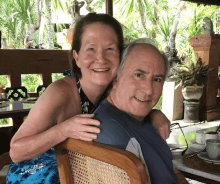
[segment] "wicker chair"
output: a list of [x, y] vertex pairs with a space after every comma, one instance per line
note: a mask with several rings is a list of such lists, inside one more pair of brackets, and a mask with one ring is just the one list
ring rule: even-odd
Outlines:
[[111, 146], [95, 142], [87, 142], [75, 139], [69, 139], [55, 147], [56, 154], [60, 179], [61, 184], [119, 184], [149, 184], [149, 179], [145, 167], [142, 163], [140, 159], [133, 154], [127, 151]]

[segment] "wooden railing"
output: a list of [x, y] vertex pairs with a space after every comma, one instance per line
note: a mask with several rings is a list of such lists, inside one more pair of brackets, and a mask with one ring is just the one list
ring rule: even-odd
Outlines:
[[[51, 73], [63, 73], [67, 69], [69, 69], [69, 50], [24, 50], [18, 49], [14, 50], [4, 49], [0, 49], [0, 75], [7, 75], [9, 80], [10, 86], [15, 87], [21, 86], [22, 83], [21, 78], [21, 74], [40, 74], [41, 82], [45, 86], [49, 85], [52, 81]], [[9, 126], [0, 126], [1, 149], [0, 154], [4, 153], [9, 151], [9, 147], [10, 141], [12, 137], [19, 127], [23, 120], [23, 116], [21, 112], [21, 117], [16, 119], [17, 123], [13, 118], [13, 129]], [[29, 91], [28, 96], [31, 97], [36, 97], [38, 93], [30, 93]], [[19, 125], [16, 128], [15, 125]]]
[[[40, 74], [41, 81], [42, 85], [49, 85], [52, 81], [51, 73], [62, 73], [67, 69], [69, 69], [69, 51], [67, 50], [38, 50], [12, 49], [14, 50], [8, 49], [0, 49], [0, 75], [7, 75], [9, 80], [9, 84], [12, 88], [13, 87], [21, 86], [21, 74]], [[28, 92], [29, 96], [37, 96], [35, 95], [37, 94]]]

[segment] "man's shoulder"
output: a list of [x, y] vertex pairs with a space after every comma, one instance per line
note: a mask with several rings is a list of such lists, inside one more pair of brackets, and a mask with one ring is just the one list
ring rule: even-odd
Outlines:
[[122, 115], [121, 111], [108, 102], [106, 101], [108, 100], [104, 99], [97, 108], [94, 112], [95, 116], [94, 119], [102, 120], [102, 119], [114, 121], [120, 121], [118, 120], [122, 119], [123, 115]]
[[94, 120], [95, 119], [99, 120], [101, 124], [100, 124], [99, 128], [101, 129], [101, 133], [97, 134], [99, 138], [95, 140], [95, 141], [115, 146], [120, 148], [125, 149], [129, 141], [132, 136], [129, 134], [128, 129], [126, 126], [124, 126], [123, 118], [119, 117], [118, 115], [120, 111], [112, 106], [111, 104], [104, 100], [94, 112], [95, 114]]

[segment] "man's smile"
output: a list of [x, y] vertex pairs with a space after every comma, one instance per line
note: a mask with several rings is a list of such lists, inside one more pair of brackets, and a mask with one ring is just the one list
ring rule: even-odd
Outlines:
[[143, 102], [147, 101], [136, 97], [133, 97], [136, 99], [142, 102]]

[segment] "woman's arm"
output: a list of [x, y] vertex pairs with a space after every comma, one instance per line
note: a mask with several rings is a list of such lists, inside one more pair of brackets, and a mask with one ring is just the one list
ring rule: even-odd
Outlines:
[[164, 140], [167, 140], [165, 139], [169, 138], [170, 134], [170, 122], [167, 118], [162, 112], [162, 111], [154, 109], [152, 109], [149, 114], [150, 116], [151, 121], [153, 125], [159, 133]]
[[92, 132], [99, 133], [100, 129], [96, 127], [87, 126], [87, 124], [99, 125], [100, 124], [97, 120], [89, 119], [94, 115], [76, 115], [81, 113], [80, 100], [78, 96], [78, 92], [77, 87], [74, 93], [66, 83], [62, 80], [55, 83], [51, 84], [38, 100], [34, 106], [31, 110], [27, 118], [18, 131], [12, 139], [11, 143], [10, 156], [14, 162], [19, 162], [30, 159], [34, 158], [42, 154], [57, 144], [65, 140], [70, 137], [74, 138], [85, 139], [92, 140], [90, 139], [95, 139], [97, 135], [86, 132]]

